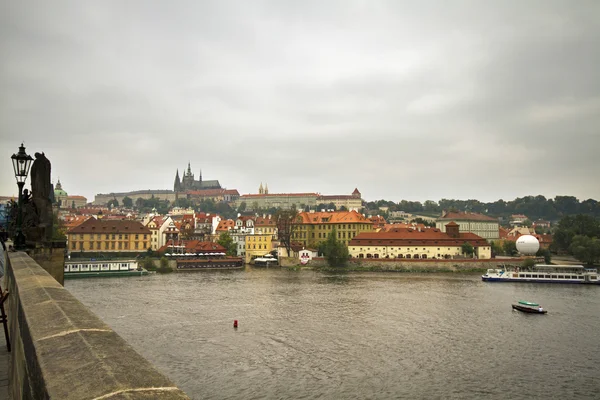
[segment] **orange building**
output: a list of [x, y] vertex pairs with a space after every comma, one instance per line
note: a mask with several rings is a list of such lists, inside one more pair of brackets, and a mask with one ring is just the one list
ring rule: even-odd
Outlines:
[[326, 241], [329, 234], [334, 228], [337, 233], [337, 239], [347, 245], [351, 239], [361, 233], [373, 231], [373, 223], [361, 214], [356, 211], [337, 211], [335, 212], [302, 212], [298, 214], [298, 227], [295, 232], [292, 239], [306, 247], [316, 248], [322, 242]]

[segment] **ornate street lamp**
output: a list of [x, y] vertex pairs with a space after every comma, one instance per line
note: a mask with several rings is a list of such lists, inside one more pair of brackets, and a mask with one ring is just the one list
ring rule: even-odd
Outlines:
[[22, 143], [17, 154], [13, 154], [11, 157], [16, 180], [19, 189], [18, 206], [18, 210], [16, 228], [14, 246], [16, 250], [25, 250], [25, 237], [22, 230], [23, 217], [22, 213], [23, 195], [23, 188], [31, 166], [33, 158], [25, 152], [25, 148]]

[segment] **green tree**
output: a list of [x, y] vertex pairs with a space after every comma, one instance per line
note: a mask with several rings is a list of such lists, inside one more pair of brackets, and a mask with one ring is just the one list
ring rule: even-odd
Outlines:
[[236, 244], [233, 240], [233, 239], [229, 233], [230, 232], [224, 232], [222, 233], [221, 233], [218, 240], [217, 241], [218, 244], [222, 246], [226, 249], [226, 254], [230, 256], [234, 256], [237, 255], [237, 249]]
[[156, 267], [153, 261], [150, 257], [145, 257], [141, 263], [143, 268], [149, 271], [155, 271], [156, 269]]
[[461, 247], [462, 253], [468, 255], [468, 256], [472, 256], [474, 253], [474, 247], [468, 242], [464, 242]]
[[127, 208], [133, 208], [133, 201], [130, 197], [126, 196], [125, 196], [122, 201], [123, 206]]
[[515, 256], [519, 253], [516, 247], [516, 242], [509, 240], [505, 240], [503, 246], [503, 251], [506, 256]]
[[551, 264], [551, 261], [552, 257], [551, 253], [548, 249], [540, 248], [536, 254], [537, 257], [544, 257], [544, 263], [547, 264]]
[[292, 239], [295, 233], [299, 226], [298, 218], [299, 218], [297, 210], [293, 209], [289, 209], [287, 210], [279, 210], [275, 213], [274, 218], [277, 229], [278, 239], [281, 243], [287, 250], [287, 255], [290, 256], [291, 254], [291, 249]]
[[174, 206], [184, 208], [188, 208], [192, 205], [190, 200], [184, 197], [180, 197], [175, 201]]
[[571, 243], [575, 236], [580, 235], [591, 237], [600, 237], [600, 221], [597, 219], [591, 216], [580, 214], [578, 215], [570, 216], [566, 216], [561, 219], [558, 224], [555, 232], [553, 236], [553, 240], [552, 247], [555, 252], [569, 252], [571, 248]]
[[600, 260], [600, 239], [594, 237], [594, 238], [582, 235], [577, 235], [573, 237], [573, 239], [570, 248], [571, 253], [579, 260], [587, 264], [592, 265], [596, 263]]
[[535, 264], [535, 260], [532, 258], [526, 258], [522, 263], [522, 267], [527, 268], [532, 268]]
[[108, 208], [118, 207], [119, 205], [118, 199], [114, 198], [108, 202], [107, 205]]
[[337, 233], [335, 227], [329, 234], [327, 239], [324, 243], [323, 250], [325, 257], [329, 265], [333, 267], [343, 267], [347, 264], [349, 257], [349, 253], [348, 249], [344, 243], [337, 239]]
[[494, 258], [498, 255], [502, 255], [503, 253], [503, 249], [501, 244], [496, 241], [493, 241], [490, 243], [491, 247], [492, 258]]
[[58, 213], [56, 212], [54, 213], [53, 214], [53, 223], [52, 227], [53, 231], [52, 236], [52, 240], [54, 240], [63, 241], [67, 239], [66, 234], [66, 230], [64, 224], [64, 222], [58, 218]]
[[168, 259], [164, 256], [160, 258], [160, 266], [155, 270], [159, 273], [168, 273], [173, 272], [173, 270], [169, 265]]
[[238, 207], [237, 211], [240, 213], [241, 213], [245, 212], [247, 207], [247, 203], [244, 201], [242, 201]]

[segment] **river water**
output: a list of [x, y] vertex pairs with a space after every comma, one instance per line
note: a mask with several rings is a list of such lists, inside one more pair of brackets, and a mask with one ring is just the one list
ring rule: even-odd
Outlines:
[[[208, 271], [140, 277], [66, 280], [65, 287], [194, 399], [482, 399], [551, 399], [600, 398], [600, 286], [482, 282], [479, 275], [383, 273], [327, 273], [253, 268], [235, 271]], [[530, 315], [510, 310], [517, 299], [539, 302], [548, 310], [548, 315]], [[236, 330], [232, 326], [235, 319], [240, 323]]]

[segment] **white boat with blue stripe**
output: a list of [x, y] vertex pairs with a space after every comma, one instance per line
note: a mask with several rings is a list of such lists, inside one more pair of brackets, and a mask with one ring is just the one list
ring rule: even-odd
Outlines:
[[581, 265], [553, 265], [539, 264], [530, 268], [508, 267], [510, 266], [494, 269], [488, 269], [486, 273], [482, 276], [482, 280], [488, 282], [517, 282], [550, 283], [589, 284], [600, 284], [600, 281], [597, 270], [592, 268], [587, 268]]

